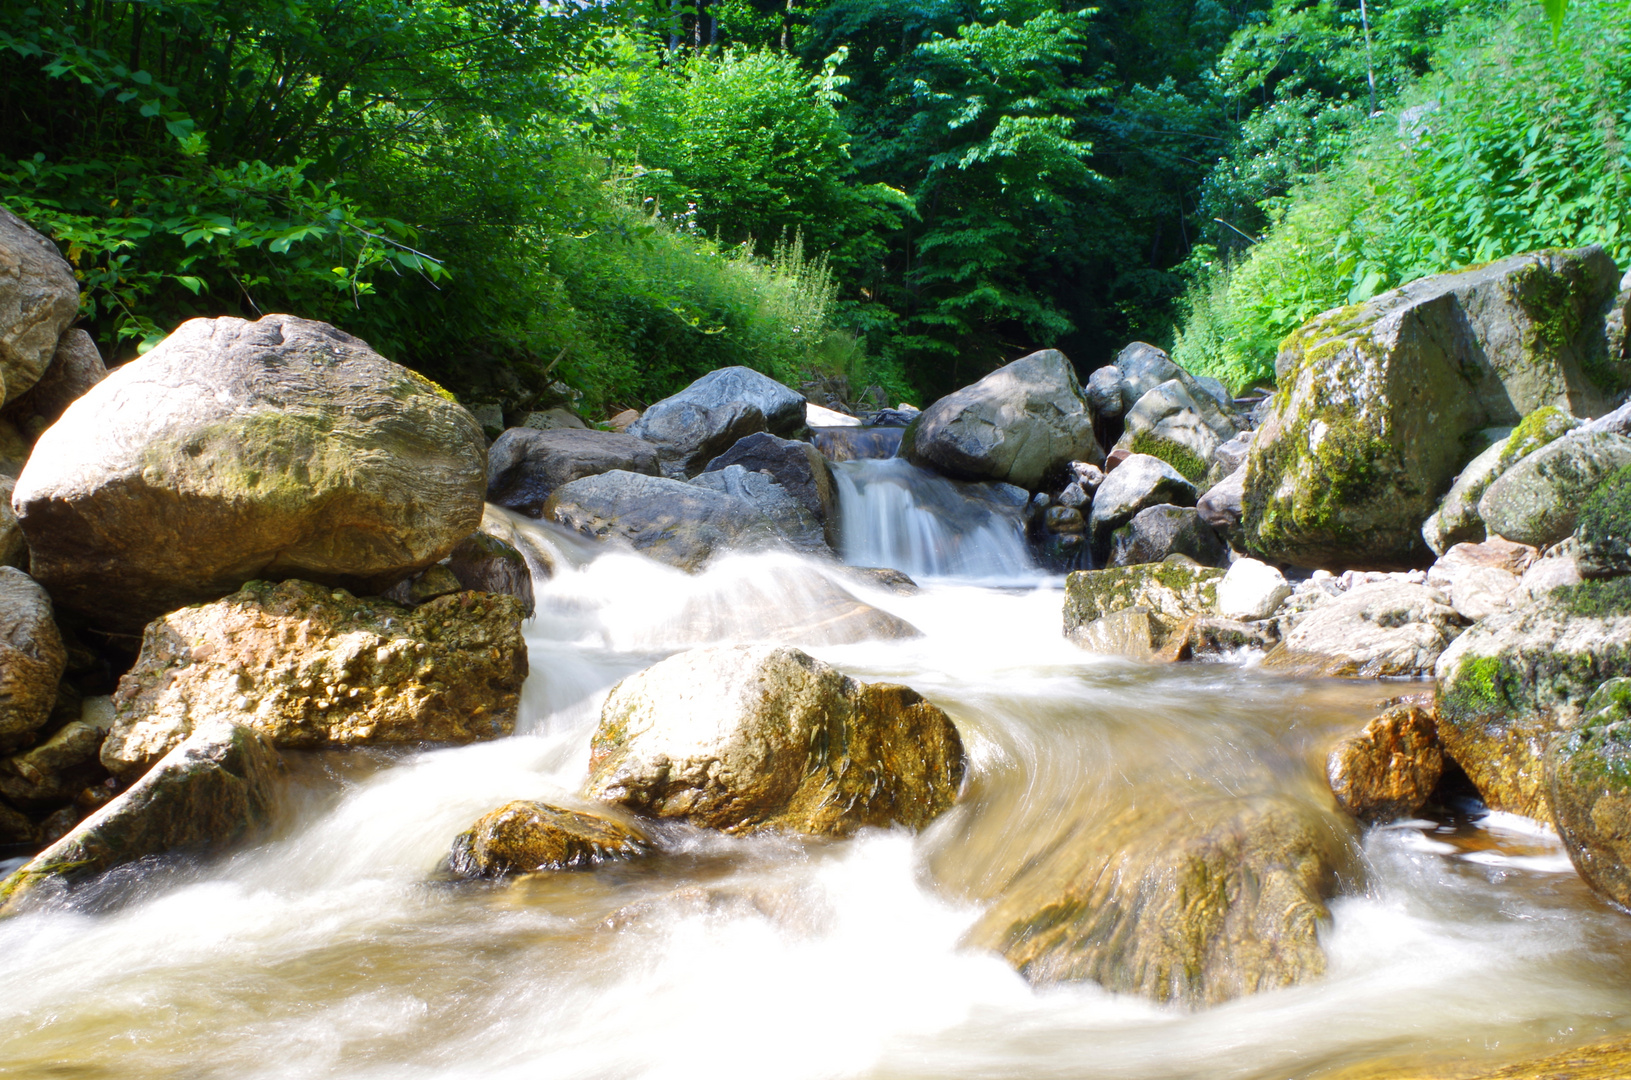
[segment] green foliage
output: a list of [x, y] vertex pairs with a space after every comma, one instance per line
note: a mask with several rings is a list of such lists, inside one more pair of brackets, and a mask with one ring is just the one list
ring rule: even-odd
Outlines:
[[1186, 365], [1238, 385], [1271, 377], [1277, 340], [1321, 309], [1360, 301], [1406, 281], [1528, 250], [1601, 242], [1623, 266], [1631, 255], [1631, 185], [1621, 135], [1631, 94], [1631, 63], [1627, 51], [1631, 15], [1622, 4], [1593, 0], [1578, 5], [1569, 49], [1556, 50], [1537, 10], [1526, 5], [1487, 22], [1468, 23], [1439, 56], [1438, 68], [1373, 121], [1337, 167], [1305, 182], [1274, 208], [1274, 221], [1266, 236], [1240, 259], [1202, 259], [1177, 348]]

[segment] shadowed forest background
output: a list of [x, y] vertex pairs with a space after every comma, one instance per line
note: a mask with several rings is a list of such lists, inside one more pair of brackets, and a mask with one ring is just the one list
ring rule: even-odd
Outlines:
[[1549, 5], [1478, 0], [1111, 0], [1095, 8], [1054, 0], [710, 0], [594, 5], [487, 0], [104, 0], [25, 6], [7, 0], [0, 29], [0, 201], [57, 241], [81, 278], [85, 324], [112, 363], [131, 357], [192, 316], [283, 311], [332, 322], [471, 399], [525, 406], [565, 392], [590, 416], [650, 403], [715, 367], [744, 363], [795, 386], [818, 376], [921, 404], [1041, 345], [1062, 348], [1085, 373], [1133, 338], [1171, 346], [1179, 363], [1242, 389], [1271, 380], [1277, 341], [1312, 315], [1424, 275], [1551, 245], [1604, 244], [1621, 265], [1631, 262], [1626, 131], [1631, 122], [1631, 13], [1620, 0]]

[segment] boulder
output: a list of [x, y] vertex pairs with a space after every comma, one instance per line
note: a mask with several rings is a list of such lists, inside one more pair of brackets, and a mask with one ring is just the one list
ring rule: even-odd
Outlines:
[[1243, 466], [1236, 469], [1211, 487], [1197, 501], [1196, 506], [1201, 518], [1226, 540], [1232, 539], [1238, 531], [1243, 511], [1243, 501], [1246, 470]]
[[1171, 380], [1178, 381], [1219, 442], [1232, 438], [1238, 430], [1232, 399], [1223, 404], [1193, 376], [1171, 360], [1164, 351], [1145, 343], [1135, 342], [1124, 348], [1114, 362], [1122, 376], [1124, 402], [1129, 409], [1156, 387]]
[[487, 814], [454, 840], [447, 863], [452, 873], [461, 877], [494, 878], [514, 873], [587, 868], [608, 861], [628, 859], [652, 850], [651, 840], [641, 830], [605, 815], [558, 807], [533, 801], [515, 800]]
[[72, 799], [86, 787], [104, 780], [107, 775], [99, 760], [100, 748], [113, 719], [111, 699], [97, 696], [85, 702], [80, 719], [69, 722], [52, 734], [45, 742], [0, 762], [0, 794], [18, 806], [35, 807], [58, 805]]
[[26, 539], [11, 507], [11, 496], [15, 488], [15, 478], [0, 474], [0, 565], [8, 566], [26, 570], [29, 562], [29, 553]]
[[79, 329], [69, 329], [60, 337], [49, 366], [36, 384], [20, 396], [5, 403], [4, 415], [25, 432], [35, 435], [57, 421], [68, 406], [105, 378], [108, 373], [99, 352], [89, 334]]
[[51, 363], [62, 337], [78, 313], [79, 288], [71, 266], [64, 260], [54, 244], [4, 208], [0, 206], [0, 402], [13, 402], [38, 382]]
[[1152, 626], [1152, 644], [1158, 648], [1174, 630], [1190, 618], [1216, 614], [1217, 587], [1225, 572], [1175, 561], [1092, 571], [1078, 571], [1067, 575], [1063, 608], [1063, 636], [1085, 647], [1084, 628], [1107, 615], [1133, 608], [1144, 608]]
[[767, 432], [761, 432], [743, 438], [705, 467], [704, 472], [718, 471], [732, 465], [740, 465], [748, 471], [766, 473], [790, 495], [794, 497], [822, 527], [829, 545], [836, 542], [838, 518], [836, 489], [826, 458], [810, 443], [780, 438]]
[[1579, 722], [1553, 740], [1545, 755], [1546, 802], [1559, 835], [1581, 877], [1595, 890], [1623, 910], [1631, 907], [1631, 678], [1620, 677], [1603, 682], [1583, 705]]
[[485, 436], [490, 440], [495, 440], [500, 437], [506, 428], [502, 406], [493, 403], [469, 405], [468, 409], [481, 428]]
[[692, 485], [739, 498], [750, 504], [773, 523], [781, 534], [794, 549], [808, 553], [830, 554], [821, 525], [802, 503], [765, 472], [748, 472], [742, 465], [730, 465], [722, 469], [705, 471], [690, 481]]
[[1314, 607], [1301, 618], [1264, 662], [1265, 667], [1316, 675], [1370, 678], [1397, 677], [1423, 677], [1431, 674], [1441, 654], [1460, 632], [1464, 622], [1441, 591], [1420, 584], [1387, 579], [1358, 585]]
[[1581, 509], [1596, 487], [1616, 471], [1631, 464], [1631, 438], [1607, 433], [1590, 433], [1558, 439], [1522, 459], [1491, 483], [1479, 502], [1479, 512], [1490, 532], [1513, 541], [1543, 549], [1561, 541], [1573, 532]]
[[1088, 652], [1103, 655], [1121, 656], [1136, 660], [1151, 660], [1155, 652], [1155, 643], [1160, 632], [1152, 621], [1150, 610], [1140, 605], [1111, 612], [1071, 629], [1067, 635], [1074, 644]]
[[1221, 380], [1207, 376], [1195, 376], [1195, 382], [1226, 412], [1233, 412], [1235, 408], [1234, 399], [1228, 388]]
[[1436, 561], [1427, 573], [1427, 584], [1445, 592], [1458, 612], [1469, 621], [1476, 622], [1505, 607], [1517, 595], [1522, 576], [1539, 555], [1533, 548], [1496, 537], [1480, 543], [1460, 543], [1453, 546]]
[[760, 548], [780, 544], [783, 538], [774, 523], [754, 505], [737, 496], [669, 478], [618, 470], [572, 482], [557, 489], [545, 506], [544, 517], [594, 539], [620, 538], [650, 557], [693, 573], [714, 554], [727, 550]]
[[1216, 593], [1217, 611], [1222, 618], [1244, 621], [1255, 621], [1269, 618], [1292, 593], [1292, 587], [1279, 570], [1257, 560], [1242, 557], [1234, 561], [1218, 584]]
[[793, 435], [805, 426], [806, 402], [799, 394], [766, 376], [743, 366], [734, 366], [712, 371], [676, 394], [650, 405], [626, 433], [656, 445], [662, 474], [670, 478], [692, 476], [743, 437], [763, 430], [784, 437]]
[[1487, 535], [1484, 522], [1478, 511], [1478, 503], [1486, 489], [1509, 465], [1505, 458], [1508, 439], [1502, 439], [1483, 450], [1458, 474], [1438, 508], [1423, 524], [1423, 538], [1434, 555], [1441, 555], [1456, 544], [1481, 542]]
[[1095, 548], [1107, 547], [1112, 533], [1129, 522], [1141, 510], [1160, 504], [1195, 506], [1196, 492], [1194, 485], [1164, 461], [1151, 455], [1131, 454], [1108, 474], [1095, 493], [1089, 518], [1089, 536]]
[[59, 604], [107, 628], [130, 630], [187, 603], [218, 598], [253, 578], [297, 577], [373, 592], [443, 558], [481, 522], [486, 440], [472, 417], [435, 384], [375, 354], [366, 344], [325, 324], [272, 314], [253, 323], [234, 318], [190, 320], [149, 353], [119, 368], [77, 401], [40, 438], [16, 487], [12, 502], [32, 552], [32, 571]]
[[1104, 456], [1093, 435], [1093, 414], [1070, 363], [1062, 353], [1052, 349], [1035, 352], [932, 404], [904, 434], [900, 454], [912, 463], [960, 480], [996, 480], [1038, 491], [1046, 472], [1075, 460], [1101, 462]]
[[1522, 573], [1517, 591], [1511, 599], [1526, 601], [1542, 598], [1559, 588], [1581, 584], [1584, 579], [1579, 570], [1573, 544], [1565, 544], [1549, 550], [1544, 557], [1535, 560]]
[[1195, 400], [1180, 380], [1172, 379], [1153, 388], [1141, 397], [1124, 415], [1125, 430], [1117, 444], [1137, 454], [1147, 454], [1164, 460], [1193, 483], [1199, 483], [1206, 477], [1211, 459], [1222, 440], [1207, 424]]
[[535, 599], [532, 574], [528, 562], [518, 548], [507, 541], [486, 531], [477, 531], [460, 542], [443, 564], [455, 580], [459, 589], [508, 595], [520, 601], [525, 616], [531, 618], [535, 612]]
[[1615, 373], [1602, 387], [1586, 371], [1600, 374], [1601, 327], [1596, 318], [1612, 294], [1613, 263], [1599, 248], [1517, 256], [1470, 271], [1423, 279], [1358, 305], [1324, 313], [1285, 339], [1277, 364], [1280, 385], [1248, 459], [1241, 540], [1266, 559], [1309, 567], [1414, 565], [1426, 560], [1420, 529], [1466, 461], [1465, 442], [1490, 424], [1509, 424], [1549, 404], [1576, 415], [1602, 412], [1626, 379]]
[[489, 502], [535, 517], [541, 516], [545, 504], [556, 489], [575, 480], [616, 470], [657, 476], [659, 469], [655, 446], [631, 435], [588, 429], [559, 428], [544, 430], [525, 427], [506, 430], [489, 449], [486, 498]]
[[[1086, 522], [1079, 508], [1061, 505], [1048, 507], [1043, 516], [1043, 526], [1046, 531], [1057, 534], [1080, 534], [1085, 532]], [[1146, 559], [1137, 561], [1152, 561]]]
[[[1170, 504], [1159, 504], [1141, 510], [1126, 524], [1112, 534], [1110, 566], [1121, 566], [1160, 562], [1172, 555], [1185, 555], [1204, 565], [1217, 565], [1227, 561], [1227, 549], [1212, 528], [1203, 521], [1194, 507], [1181, 507]], [[1081, 531], [1079, 511], [1069, 511], [1078, 517], [1077, 531]]]
[[1543, 761], [1547, 745], [1557, 732], [1572, 726], [1581, 716], [1580, 707], [1599, 686], [1631, 669], [1631, 579], [1617, 578], [1561, 587], [1491, 615], [1460, 636], [1440, 657], [1436, 667], [1439, 688], [1437, 708], [1438, 734], [1446, 752], [1462, 767], [1489, 807], [1543, 819], [1546, 814]]
[[1252, 431], [1243, 431], [1232, 438], [1219, 444], [1211, 457], [1207, 478], [1213, 484], [1232, 474], [1244, 466], [1256, 433]]
[[1124, 415], [1129, 404], [1123, 397], [1123, 381], [1120, 369], [1112, 364], [1096, 369], [1090, 376], [1084, 389], [1090, 406], [1095, 416], [1110, 421], [1117, 421]]
[[12, 567], [0, 567], [0, 753], [26, 744], [47, 721], [57, 700], [58, 685], [67, 662], [67, 654], [54, 618], [51, 600], [43, 588], [26, 574]]
[[630, 426], [640, 419], [641, 411], [630, 409], [626, 409], [612, 416], [608, 422], [609, 425], [614, 432], [625, 433]]
[[92, 876], [148, 856], [185, 852], [219, 850], [264, 829], [273, 819], [279, 807], [281, 760], [269, 741], [249, 728], [220, 718], [201, 720], [196, 729], [131, 786], [0, 884], [0, 914], [11, 914], [27, 904], [32, 895], [48, 895]]
[[344, 591], [295, 580], [278, 583], [255, 581], [223, 600], [170, 613], [148, 626], [136, 664], [118, 683], [113, 724], [100, 752], [103, 764], [118, 777], [135, 775], [172, 749], [206, 718], [225, 718], [251, 727], [281, 747], [313, 748], [340, 745], [399, 745], [426, 742], [466, 743], [511, 733], [529, 660], [521, 633], [522, 605], [514, 597], [472, 592], [443, 596], [410, 610], [384, 599], [359, 599]]
[[1602, 578], [1631, 573], [1631, 464], [1618, 470], [1598, 485], [1581, 509], [1575, 533], [1578, 548], [1576, 561], [1582, 577]]
[[736, 646], [693, 650], [673, 656], [617, 685], [607, 699], [592, 744], [587, 794], [651, 817], [680, 819], [695, 825], [738, 833], [775, 829], [822, 835], [845, 835], [863, 827], [901, 825], [919, 829], [952, 805], [964, 775], [964, 753], [958, 731], [944, 712], [905, 686], [860, 683], [796, 649], [767, 646]]
[[985, 913], [970, 935], [972, 943], [998, 950], [1032, 983], [1093, 980], [1108, 990], [1190, 1005], [1215, 1004], [1243, 995], [1310, 981], [1325, 972], [1325, 956], [1317, 938], [1330, 917], [1325, 901], [1336, 893], [1339, 876], [1351, 864], [1345, 828], [1334, 816], [1274, 794], [1237, 798], [1154, 799], [1069, 837], [1028, 866]]
[[1443, 776], [1444, 760], [1432, 714], [1418, 705], [1407, 703], [1390, 708], [1369, 722], [1362, 731], [1342, 741], [1331, 751], [1327, 763], [1327, 776], [1339, 807], [1364, 822], [1383, 822], [1416, 814], [1426, 803]]

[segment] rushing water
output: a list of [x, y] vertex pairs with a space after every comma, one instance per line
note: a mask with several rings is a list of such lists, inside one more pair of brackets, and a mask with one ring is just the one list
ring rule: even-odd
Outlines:
[[[96, 907], [33, 913], [0, 923], [0, 1075], [53, 1077], [642, 1078], [1312, 1078], [1365, 1062], [1496, 1061], [1631, 1028], [1631, 920], [1594, 902], [1550, 837], [1517, 819], [1409, 822], [1366, 834], [1352, 893], [1334, 903], [1324, 980], [1200, 1011], [1160, 1006], [1083, 984], [1032, 988], [999, 957], [964, 944], [995, 887], [1037, 854], [1038, 839], [1139, 801], [1157, 804], [1183, 789], [1321, 800], [1319, 762], [1333, 738], [1366, 718], [1388, 687], [1272, 678], [1247, 665], [1141, 666], [1082, 653], [1060, 639], [1058, 581], [992, 588], [943, 579], [910, 596], [868, 588], [837, 567], [780, 555], [738, 556], [692, 578], [629, 554], [597, 554], [536, 527], [526, 537], [554, 566], [528, 630], [532, 664], [517, 735], [494, 743], [413, 753], [293, 755], [297, 806], [274, 836], [215, 863], [151, 865], [116, 874]], [[665, 826], [663, 854], [648, 860], [493, 884], [445, 882], [436, 872], [453, 836], [481, 814], [514, 797], [573, 802], [600, 702], [618, 679], [697, 641], [779, 640], [843, 589], [910, 622], [923, 636], [810, 648], [857, 677], [905, 681], [948, 710], [964, 730], [972, 767], [962, 803], [921, 835], [876, 830], [844, 842], [773, 836], [742, 839]]]

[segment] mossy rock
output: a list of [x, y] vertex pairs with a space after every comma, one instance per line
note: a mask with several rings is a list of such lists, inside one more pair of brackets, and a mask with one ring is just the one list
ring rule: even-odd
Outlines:
[[1154, 646], [1159, 647], [1172, 632], [1188, 619], [1216, 614], [1217, 588], [1225, 573], [1222, 569], [1198, 566], [1186, 561], [1171, 561], [1072, 573], [1067, 577], [1063, 607], [1063, 631], [1066, 637], [1077, 641], [1087, 626], [1106, 616], [1135, 607], [1148, 610]]
[[1626, 465], [1611, 475], [1599, 485], [1581, 509], [1575, 533], [1579, 546], [1577, 562], [1583, 577], [1602, 578], [1631, 573], [1631, 465]]
[[1439, 685], [1436, 713], [1440, 740], [1448, 754], [1461, 766], [1490, 807], [1547, 819], [1545, 757], [1554, 735], [1574, 725], [1582, 714], [1581, 706], [1600, 685], [1631, 670], [1631, 579], [1619, 578], [1565, 587], [1483, 620], [1464, 633], [1441, 655], [1436, 669]]
[[588, 868], [605, 862], [632, 858], [652, 850], [651, 840], [641, 829], [606, 816], [519, 799], [482, 816], [472, 827], [454, 839], [448, 861], [450, 871], [465, 877], [500, 877], [506, 874]]

